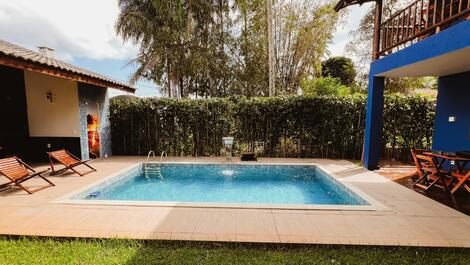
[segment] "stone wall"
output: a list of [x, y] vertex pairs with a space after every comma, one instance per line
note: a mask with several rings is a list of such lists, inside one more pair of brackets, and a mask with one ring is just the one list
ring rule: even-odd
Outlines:
[[79, 109], [80, 115], [80, 135], [81, 153], [82, 159], [89, 159], [88, 139], [87, 128], [87, 119], [86, 117], [91, 106], [97, 106], [100, 126], [100, 157], [106, 157], [112, 155], [111, 142], [111, 132], [109, 118], [109, 100], [108, 89], [78, 82]]

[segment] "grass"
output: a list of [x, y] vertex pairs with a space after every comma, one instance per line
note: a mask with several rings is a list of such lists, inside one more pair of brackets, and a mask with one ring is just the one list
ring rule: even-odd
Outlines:
[[333, 246], [264, 244], [213, 243], [187, 242], [147, 241], [107, 239], [64, 239], [42, 238], [18, 238], [0, 237], [0, 263], [4, 265], [11, 264], [108, 264], [248, 264], [373, 264], [470, 264], [470, 251], [463, 249], [385, 247]]

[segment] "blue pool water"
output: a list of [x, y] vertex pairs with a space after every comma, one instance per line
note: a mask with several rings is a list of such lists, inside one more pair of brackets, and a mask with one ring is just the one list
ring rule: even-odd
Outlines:
[[163, 180], [156, 175], [145, 176], [141, 166], [136, 167], [113, 178], [107, 182], [94, 187], [73, 197], [72, 199], [99, 200], [154, 201], [212, 203], [240, 203], [263, 204], [310, 204], [333, 205], [369, 205], [366, 201], [330, 176], [313, 166], [256, 165], [237, 165], [233, 164], [225, 165], [189, 164], [163, 164], [161, 170]]

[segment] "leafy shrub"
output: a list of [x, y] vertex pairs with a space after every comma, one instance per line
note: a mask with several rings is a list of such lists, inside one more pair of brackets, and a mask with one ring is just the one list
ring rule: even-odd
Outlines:
[[336, 57], [332, 57], [323, 62], [322, 63], [322, 77], [329, 77], [338, 78], [343, 85], [349, 86], [353, 86], [355, 82], [354, 81], [356, 77], [356, 70], [353, 62], [350, 58], [340, 56]]
[[[366, 100], [365, 96], [319, 97], [306, 95], [293, 97], [217, 98], [193, 100], [187, 99], [151, 99], [111, 100], [111, 116], [113, 153], [117, 155], [144, 155], [150, 150], [165, 151], [172, 155], [207, 156], [220, 155], [222, 148], [222, 137], [230, 135], [235, 137], [237, 151], [255, 149], [262, 155], [284, 157], [311, 157], [360, 159], [364, 137]], [[384, 132], [382, 136], [383, 148], [397, 148], [426, 147], [430, 146], [433, 127], [435, 103], [431, 100], [421, 97], [386, 96], [384, 108]]]
[[331, 77], [321, 77], [307, 80], [303, 80], [300, 85], [302, 90], [305, 95], [318, 96], [347, 96], [351, 94], [350, 88], [346, 86], [341, 83], [340, 79]]

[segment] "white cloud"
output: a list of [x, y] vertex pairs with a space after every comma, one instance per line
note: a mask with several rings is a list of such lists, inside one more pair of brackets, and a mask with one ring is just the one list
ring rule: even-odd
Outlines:
[[[94, 60], [110, 59], [127, 61], [134, 58], [137, 53], [137, 47], [131, 43], [123, 43], [122, 39], [115, 34], [114, 25], [119, 12], [117, 0], [0, 0], [0, 38], [34, 50], [38, 46], [47, 46], [56, 50], [56, 56], [63, 59], [74, 63], [77, 58], [86, 58]], [[350, 32], [358, 27], [359, 23], [371, 4], [366, 4], [361, 7], [356, 5], [348, 7], [349, 13], [344, 24], [335, 31], [333, 42], [328, 48], [333, 56], [340, 55], [348, 56], [345, 51], [345, 47], [351, 37]], [[143, 85], [138, 92], [144, 96], [154, 94], [154, 89]], [[114, 75], [122, 79], [127, 79], [124, 71]]]
[[329, 52], [330, 50], [332, 56], [351, 56], [346, 52], [345, 48], [348, 43], [352, 39], [351, 32], [358, 28], [361, 20], [365, 15], [369, 9], [374, 3], [367, 3], [361, 6], [355, 5], [348, 7], [347, 8], [349, 12], [347, 16], [343, 25], [337, 29], [334, 35], [333, 42], [329, 47]]
[[119, 11], [116, 0], [43, 0], [39, 1], [23, 0], [0, 0], [0, 38], [30, 48], [43, 45], [56, 49], [57, 56], [70, 61], [75, 57], [84, 57], [92, 59], [129, 59], [134, 57], [137, 50], [135, 46], [130, 43], [125, 43], [115, 34], [114, 25]]
[[[131, 43], [123, 43], [122, 39], [115, 34], [114, 26], [119, 10], [116, 0], [0, 0], [0, 38], [35, 50], [35, 46], [47, 46], [53, 48], [57, 51], [57, 56], [70, 61], [77, 57], [84, 57], [92, 59], [130, 59], [135, 57], [138, 49]], [[343, 26], [339, 27], [335, 33], [333, 41], [329, 48], [332, 55], [345, 55], [345, 47], [351, 37], [350, 32], [358, 27], [359, 23], [371, 4], [365, 4], [361, 6], [355, 5], [348, 8], [349, 14]]]

